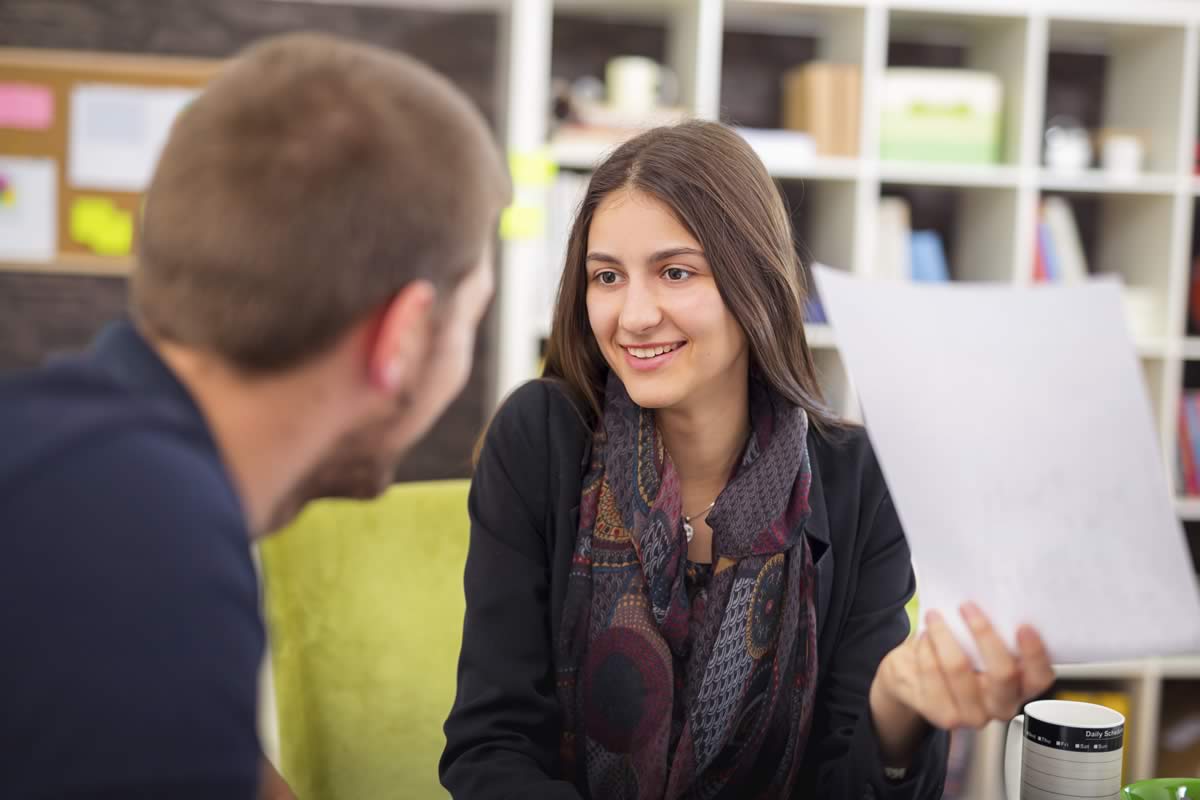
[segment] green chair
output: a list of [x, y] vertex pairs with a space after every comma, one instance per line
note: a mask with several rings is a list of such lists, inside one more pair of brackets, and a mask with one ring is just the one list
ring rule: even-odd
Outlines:
[[301, 800], [358, 800], [447, 797], [437, 780], [437, 762], [445, 743], [441, 727], [453, 701], [464, 608], [462, 577], [468, 540], [467, 481], [399, 484], [373, 502], [323, 501], [312, 505], [287, 529], [263, 544], [261, 551], [279, 730], [280, 770]]

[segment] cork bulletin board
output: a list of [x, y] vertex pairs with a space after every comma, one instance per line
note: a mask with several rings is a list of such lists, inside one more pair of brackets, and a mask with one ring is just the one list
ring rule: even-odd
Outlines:
[[0, 48], [0, 270], [54, 272], [72, 274], [120, 275], [128, 272], [136, 249], [142, 193], [156, 154], [173, 118], [220, 67], [220, 60]]

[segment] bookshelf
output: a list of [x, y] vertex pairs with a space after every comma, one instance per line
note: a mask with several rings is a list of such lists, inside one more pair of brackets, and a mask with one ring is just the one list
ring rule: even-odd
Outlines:
[[[654, 54], [679, 74], [684, 101], [695, 116], [766, 128], [783, 68], [821, 58], [860, 66], [861, 86], [856, 156], [831, 158], [763, 151], [764, 161], [789, 202], [806, 256], [865, 276], [872, 273], [881, 196], [924, 197], [952, 212], [932, 223], [944, 230], [952, 279], [1031, 283], [1038, 207], [1044, 196], [1063, 196], [1090, 223], [1081, 234], [1092, 272], [1119, 274], [1150, 312], [1133, 332], [1159, 429], [1165, 469], [1174, 487], [1178, 402], [1187, 360], [1200, 360], [1200, 336], [1187, 335], [1187, 308], [1200, 177], [1193, 176], [1200, 81], [1200, 4], [1181, 0], [1143, 0], [1137, 4], [1072, 0], [658, 0], [616, 4], [593, 0], [513, 0], [499, 4], [511, 30], [527, 32], [507, 49], [509, 148], [518, 151], [546, 146], [559, 168], [584, 174], [618, 143], [604, 138], [553, 136], [546, 123], [544, 91], [552, 74], [555, 20], [578, 15], [609, 24], [620, 19], [662, 31]], [[920, 65], [920, 51], [936, 53], [940, 64], [994, 72], [1004, 82], [1003, 135], [999, 162], [985, 165], [889, 161], [879, 158], [881, 85], [886, 67]], [[1122, 689], [1132, 698], [1130, 779], [1155, 775], [1165, 686], [1200, 685], [1200, 661], [1197, 657], [1061, 667], [1063, 685]], [[1082, 109], [1087, 127], [1136, 128], [1148, 141], [1142, 172], [1121, 178], [1095, 168], [1067, 174], [1042, 166], [1042, 133], [1047, 120], [1070, 109], [1079, 89], [1058, 79], [1069, 66], [1098, 98]], [[562, 263], [550, 263], [544, 242], [507, 242], [502, 256], [500, 362], [495, 401], [532, 375], [546, 316], [513, 299], [532, 277], [541, 284], [556, 284]], [[857, 417], [857, 403], [830, 327], [813, 323], [806, 329], [826, 395], [841, 413]], [[1004, 727], [994, 724], [975, 741], [965, 797], [1000, 800]], [[1200, 498], [1179, 496], [1176, 505], [1182, 522], [1200, 523]], [[545, 201], [549, 194], [524, 187], [523, 202]], [[783, 63], [779, 53], [793, 53], [795, 64]]]

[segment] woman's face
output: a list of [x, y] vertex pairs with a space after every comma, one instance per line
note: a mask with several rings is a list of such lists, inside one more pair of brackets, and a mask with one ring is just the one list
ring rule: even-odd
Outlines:
[[733, 381], [747, 381], [748, 347], [744, 332], [724, 303], [700, 243], [684, 227], [665, 204], [647, 193], [623, 188], [607, 196], [596, 209], [588, 232], [586, 266], [587, 283], [586, 298], [589, 323], [605, 360], [621, 380], [633, 401], [643, 408], [678, 408], [726, 391]]

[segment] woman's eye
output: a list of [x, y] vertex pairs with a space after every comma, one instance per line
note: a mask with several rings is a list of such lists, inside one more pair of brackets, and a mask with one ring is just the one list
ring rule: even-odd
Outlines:
[[681, 282], [687, 280], [691, 274], [688, 270], [676, 267], [670, 267], [665, 270], [664, 273], [668, 280], [674, 282]]
[[602, 271], [597, 273], [593, 278], [602, 285], [612, 285], [617, 282], [618, 277], [616, 273], [612, 271]]

